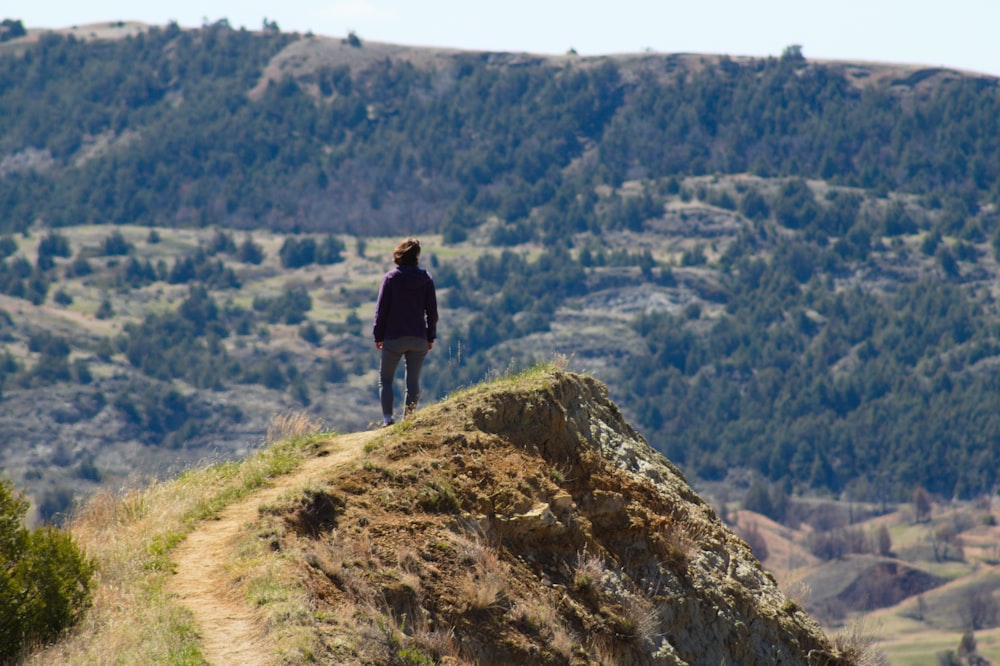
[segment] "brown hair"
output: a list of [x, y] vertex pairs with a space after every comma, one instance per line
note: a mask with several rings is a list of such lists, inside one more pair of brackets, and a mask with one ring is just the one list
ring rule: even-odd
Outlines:
[[393, 259], [396, 264], [401, 266], [406, 265], [417, 265], [421, 249], [419, 239], [408, 238], [399, 244], [395, 249], [393, 255]]

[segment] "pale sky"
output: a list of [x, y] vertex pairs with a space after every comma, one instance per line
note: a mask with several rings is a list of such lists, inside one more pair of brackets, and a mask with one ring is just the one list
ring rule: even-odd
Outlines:
[[640, 51], [703, 53], [758, 56], [779, 55], [787, 45], [800, 44], [805, 58], [863, 60], [950, 67], [1000, 76], [1000, 0], [491, 0], [171, 0], [21, 0], [0, 0], [0, 18], [21, 19], [28, 28], [69, 26], [116, 20], [135, 20], [161, 25], [173, 20], [189, 28], [226, 17], [235, 28], [260, 29], [264, 17], [277, 22], [283, 31], [313, 32], [320, 35], [343, 36], [353, 30], [361, 39], [411, 45], [438, 46], [466, 49], [561, 54], [574, 47], [581, 56]]

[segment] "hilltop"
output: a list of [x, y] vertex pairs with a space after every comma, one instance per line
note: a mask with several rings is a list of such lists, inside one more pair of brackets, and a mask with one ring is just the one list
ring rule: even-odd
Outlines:
[[[103, 600], [81, 633], [37, 658], [73, 664], [128, 648], [128, 659], [157, 660], [157, 650], [183, 650], [210, 658], [238, 648], [240, 663], [479, 663], [594, 664], [855, 663], [864, 644], [832, 643], [798, 605], [783, 594], [742, 543], [689, 487], [681, 473], [628, 426], [600, 383], [584, 376], [543, 368], [463, 390], [394, 427], [353, 436], [300, 435], [294, 448], [304, 455], [287, 476], [268, 474], [268, 490], [222, 491], [230, 497], [200, 515], [221, 521], [189, 522], [196, 515], [158, 515], [161, 527], [138, 538], [167, 546], [127, 556], [177, 560], [177, 568], [111, 566], [112, 547], [164, 509], [153, 502], [165, 492], [144, 490], [120, 500], [119, 509], [84, 512], [73, 530], [103, 563]], [[109, 614], [140, 623], [151, 614], [171, 616], [173, 634], [147, 645], [107, 620]], [[230, 483], [245, 473], [236, 466], [223, 476], [208, 469], [167, 484], [186, 483], [189, 494], [200, 495], [227, 476]], [[164, 584], [182, 596], [157, 594], [152, 602], [164, 608], [116, 609], [124, 597], [135, 603]], [[217, 550], [226, 563], [214, 572], [190, 564], [193, 555]], [[231, 607], [222, 623], [213, 625], [204, 593]], [[228, 643], [210, 647], [214, 632], [228, 632]], [[227, 533], [229, 537], [192, 542], [203, 533]], [[199, 575], [221, 576], [224, 580], [183, 579]], [[135, 627], [142, 634], [169, 628]]]

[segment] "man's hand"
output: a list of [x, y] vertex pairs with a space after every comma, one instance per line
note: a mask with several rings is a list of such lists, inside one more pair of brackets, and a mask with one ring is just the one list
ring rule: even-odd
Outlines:
[[376, 341], [375, 344], [376, 349], [381, 350], [382, 350], [383, 346], [383, 342], [381, 341]]
[[433, 348], [434, 343], [433, 341], [429, 341], [428, 344], [428, 350], [434, 349]]

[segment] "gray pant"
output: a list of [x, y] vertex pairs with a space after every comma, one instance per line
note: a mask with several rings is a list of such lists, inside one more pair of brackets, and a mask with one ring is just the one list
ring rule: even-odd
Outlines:
[[420, 337], [405, 337], [383, 341], [379, 378], [379, 391], [383, 416], [392, 416], [394, 403], [393, 380], [400, 360], [405, 357], [405, 405], [409, 408], [415, 408], [419, 399], [419, 381], [421, 369], [428, 350], [428, 341]]

